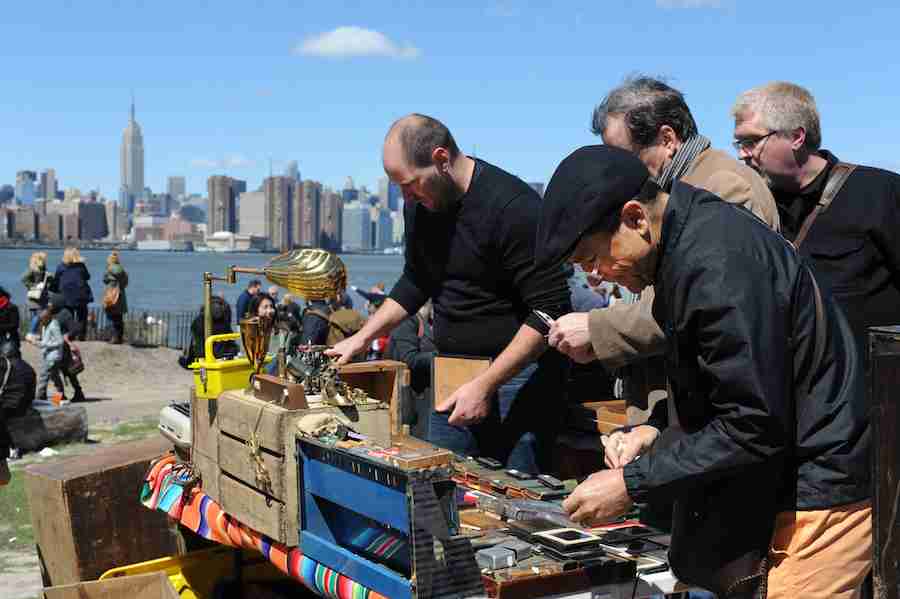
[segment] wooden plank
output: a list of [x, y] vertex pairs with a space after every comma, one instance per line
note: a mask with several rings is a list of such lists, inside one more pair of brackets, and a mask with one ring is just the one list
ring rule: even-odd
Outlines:
[[197, 451], [192, 450], [191, 460], [197, 472], [201, 477], [201, 488], [211, 499], [217, 503], [221, 504], [221, 495], [219, 486], [220, 470], [216, 459], [205, 455]]
[[191, 392], [191, 421], [192, 437], [191, 442], [192, 450], [203, 454], [208, 457], [217, 457], [217, 447], [218, 425], [217, 415], [218, 409], [218, 399], [197, 398], [192, 387]]
[[173, 588], [167, 576], [162, 572], [151, 573], [99, 581], [93, 581], [53, 587], [44, 589], [44, 599], [120, 599], [124, 597], [131, 599], [178, 599], [178, 595]]
[[297, 530], [297, 514], [287, 517], [284, 504], [274, 499], [267, 504], [263, 495], [258, 491], [223, 473], [220, 478], [220, 487], [223, 501], [221, 505], [224, 510], [244, 524], [274, 539], [293, 547], [299, 544], [299, 534]]
[[[219, 467], [223, 471], [259, 490], [264, 491], [256, 482], [256, 471], [247, 446], [244, 442], [236, 440], [222, 433], [219, 437]], [[271, 479], [271, 487], [269, 493], [280, 500], [285, 502], [285, 471], [286, 461], [283, 456], [276, 456], [262, 450], [260, 454]], [[289, 461], [295, 464], [295, 459]]]
[[87, 412], [84, 406], [70, 404], [58, 407], [54, 406], [41, 406], [30, 409], [23, 417], [10, 419], [7, 424], [14, 446], [26, 451], [37, 451], [47, 446], [67, 442], [82, 442], [87, 438], [88, 430]]

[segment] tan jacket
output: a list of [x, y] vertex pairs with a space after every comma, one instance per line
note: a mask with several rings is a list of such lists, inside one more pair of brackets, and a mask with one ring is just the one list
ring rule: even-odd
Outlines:
[[[589, 329], [591, 341], [597, 359], [611, 369], [619, 368], [638, 359], [664, 354], [666, 347], [666, 338], [660, 327], [653, 318], [651, 313], [654, 296], [653, 288], [649, 287], [642, 292], [639, 302], [628, 304], [619, 302], [606, 309], [591, 310], [589, 318]], [[780, 222], [774, 199], [766, 184], [756, 172], [724, 152], [710, 148], [700, 153], [681, 180], [695, 187], [714, 193], [726, 201], [747, 208], [773, 229], [780, 232]], [[647, 404], [647, 395], [653, 389], [665, 389], [665, 380], [661, 372], [644, 372], [634, 373], [646, 391], [640, 391], [641, 398], [627, 397], [629, 401], [636, 399], [642, 411], [653, 406]], [[630, 392], [626, 389], [626, 395], [636, 395]]]

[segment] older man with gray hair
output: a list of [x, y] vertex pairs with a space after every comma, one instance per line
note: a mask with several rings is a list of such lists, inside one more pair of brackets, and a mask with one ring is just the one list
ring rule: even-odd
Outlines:
[[[643, 76], [634, 76], [627, 79], [607, 95], [593, 111], [592, 130], [608, 144], [637, 154], [661, 189], [670, 191], [674, 181], [682, 181], [700, 189], [714, 193], [725, 201], [749, 210], [774, 230], [779, 231], [779, 218], [772, 195], [759, 175], [724, 152], [712, 148], [709, 140], [701, 134], [682, 93], [661, 80]], [[617, 303], [606, 310], [569, 314], [558, 319], [550, 343], [577, 361], [599, 360], [610, 368], [616, 368], [665, 352], [666, 337], [651, 313], [654, 295], [652, 286], [644, 291], [638, 304]], [[666, 387], [663, 364], [642, 361], [631, 366], [625, 377], [625, 392], [629, 407], [629, 421], [632, 425], [643, 424], [655, 402], [665, 397]], [[630, 460], [657, 435], [648, 427], [636, 427], [634, 433], [621, 438], [617, 435], [606, 451], [608, 464], [617, 467]], [[613, 450], [622, 447], [620, 454]]]

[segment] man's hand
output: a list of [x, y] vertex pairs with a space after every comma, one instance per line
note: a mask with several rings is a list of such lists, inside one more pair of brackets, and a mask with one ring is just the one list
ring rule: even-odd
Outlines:
[[648, 451], [659, 436], [659, 431], [654, 427], [647, 425], [641, 425], [633, 428], [629, 433], [615, 432], [610, 435], [601, 437], [601, 441], [604, 447], [604, 461], [609, 468], [616, 469], [621, 468], [632, 461], [638, 456]]
[[627, 493], [622, 470], [603, 470], [595, 473], [579, 485], [575, 490], [562, 504], [563, 509], [568, 513], [571, 520], [587, 526], [598, 525], [624, 514], [631, 508], [632, 502]]
[[326, 356], [340, 356], [336, 363], [338, 366], [346, 364], [355, 356], [367, 350], [369, 344], [367, 339], [357, 333], [339, 342], [324, 352]]
[[0, 458], [0, 486], [5, 486], [10, 482], [11, 478], [11, 473], [8, 467], [6, 458]]
[[570, 313], [557, 318], [550, 329], [548, 337], [548, 344], [578, 363], [586, 363], [596, 359], [590, 340], [589, 327], [589, 313]]
[[490, 413], [490, 400], [491, 392], [477, 378], [464, 384], [447, 399], [434, 407], [436, 412], [447, 412], [452, 410], [448, 423], [454, 426], [466, 426], [483, 421]]

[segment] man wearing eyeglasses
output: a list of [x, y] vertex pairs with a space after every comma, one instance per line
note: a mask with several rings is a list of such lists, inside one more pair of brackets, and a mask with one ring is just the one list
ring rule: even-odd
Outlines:
[[[869, 326], [900, 324], [900, 175], [877, 168], [841, 163], [835, 155], [821, 148], [821, 127], [815, 100], [809, 91], [793, 83], [773, 82], [743, 92], [733, 106], [735, 146], [741, 159], [760, 173], [773, 191], [781, 219], [783, 233], [812, 266], [822, 287], [829, 290], [847, 318], [864, 364], [867, 360], [866, 331]], [[802, 523], [780, 514], [777, 520], [773, 547], [782, 549], [771, 553], [770, 585], [784, 586], [782, 581], [792, 582], [803, 567], [804, 553], [807, 548], [829, 542], [820, 526], [832, 515], [812, 504]], [[866, 523], [871, 531], [871, 503], [867, 501], [842, 507], [847, 513], [868, 514]], [[847, 572], [864, 575], [864, 570], [854, 570], [855, 564], [844, 564]], [[871, 555], [871, 537], [864, 535], [866, 551]]]
[[[814, 98], [806, 89], [788, 82], [774, 82], [746, 91], [739, 96], [732, 110], [735, 119], [734, 144], [741, 159], [761, 174], [773, 192], [781, 219], [783, 233], [813, 265], [818, 280], [832, 292], [851, 324], [862, 356], [866, 356], [866, 329], [871, 326], [900, 324], [900, 175], [876, 168], [856, 165], [840, 166], [837, 156], [820, 148], [822, 136], [819, 116]], [[816, 209], [827, 195], [833, 195], [827, 207]], [[824, 193], [830, 184], [837, 194]]]

